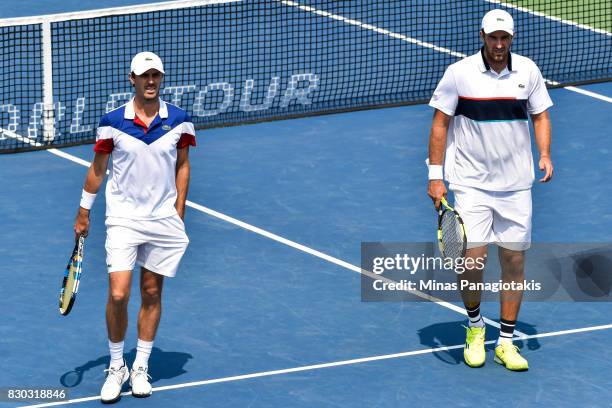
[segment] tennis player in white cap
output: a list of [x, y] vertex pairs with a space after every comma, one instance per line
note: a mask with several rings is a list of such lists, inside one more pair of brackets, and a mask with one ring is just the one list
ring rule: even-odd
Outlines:
[[[113, 164], [106, 187], [106, 246], [109, 289], [106, 313], [110, 362], [106, 379], [101, 391], [101, 402], [110, 403], [119, 400], [122, 386], [129, 378], [134, 397], [151, 396], [152, 388], [149, 382], [148, 363], [161, 315], [161, 299], [164, 277], [174, 277], [189, 241], [183, 221], [190, 173], [188, 154], [190, 146], [195, 146], [194, 127], [188, 114], [178, 107], [162, 101], [159, 96], [165, 71], [161, 59], [153, 52], [140, 52], [133, 57], [129, 78], [135, 94], [132, 100], [102, 117], [98, 128], [94, 159], [86, 176], [80, 205], [74, 228], [76, 234], [87, 234], [89, 229], [89, 212], [104, 178], [110, 156]], [[128, 310], [132, 273], [136, 265], [140, 265], [140, 283], [141, 305], [138, 317], [138, 336], [136, 357], [130, 372], [123, 356], [124, 339], [128, 322]]]
[[[486, 13], [482, 20], [480, 35], [483, 45], [479, 52], [449, 66], [434, 93], [429, 104], [435, 109], [429, 141], [429, 176], [428, 193], [437, 207], [447, 192], [444, 179], [455, 195], [455, 207], [464, 220], [468, 242], [466, 257], [486, 259], [488, 243], [495, 243], [498, 247], [503, 282], [524, 282], [524, 252], [530, 247], [532, 210], [531, 189], [535, 177], [528, 119], [532, 119], [539, 156], [538, 167], [545, 173], [540, 182], [548, 182], [553, 176], [553, 167], [550, 154], [551, 128], [548, 110], [552, 105], [544, 80], [536, 64], [530, 59], [510, 52], [515, 33], [514, 20], [507, 11], [496, 9]], [[528, 370], [528, 362], [511, 342], [522, 299], [523, 289], [501, 291], [500, 333], [495, 349], [495, 361], [514, 371]], [[481, 291], [463, 291], [462, 296], [469, 318], [464, 355], [465, 362], [472, 367], [481, 367], [485, 362], [485, 325], [480, 314]], [[482, 282], [483, 270], [473, 269], [463, 274], [460, 278], [473, 282]]]

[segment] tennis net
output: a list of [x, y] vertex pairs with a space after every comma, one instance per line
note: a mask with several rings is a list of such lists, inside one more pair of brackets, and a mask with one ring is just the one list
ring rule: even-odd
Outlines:
[[517, 33], [512, 50], [536, 60], [551, 87], [608, 80], [612, 79], [612, 3], [608, 0], [588, 0], [577, 6], [565, 1], [519, 1], [508, 3], [493, 1], [427, 1], [375, 0], [369, 1], [277, 0], [204, 0], [171, 2], [76, 13], [0, 20], [0, 152], [7, 152], [94, 142], [97, 123], [102, 114], [125, 103], [133, 93], [127, 78], [131, 56], [146, 49], [161, 56], [167, 69], [161, 97], [189, 111], [197, 129], [343, 111], [426, 102], [447, 65], [478, 51], [480, 44], [478, 32], [482, 15], [491, 8], [504, 8], [514, 16]]

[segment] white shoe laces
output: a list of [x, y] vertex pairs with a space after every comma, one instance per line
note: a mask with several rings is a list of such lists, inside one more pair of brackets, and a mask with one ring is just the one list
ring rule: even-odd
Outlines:
[[119, 368], [119, 369], [112, 367], [108, 368], [110, 369], [105, 369], [103, 372], [108, 373], [106, 382], [109, 378], [113, 378], [119, 385], [122, 385], [123, 381], [123, 377], [124, 375], [122, 371], [123, 371], [124, 367]]
[[148, 373], [146, 368], [142, 367], [138, 367], [137, 369], [133, 369], [132, 371], [133, 375], [133, 381], [136, 380], [137, 377], [144, 375], [147, 381], [153, 378], [148, 374]]

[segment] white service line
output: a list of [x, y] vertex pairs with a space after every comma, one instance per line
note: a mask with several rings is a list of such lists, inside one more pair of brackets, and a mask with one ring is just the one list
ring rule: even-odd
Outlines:
[[[359, 364], [370, 362], [401, 358], [463, 348], [465, 344], [457, 344], [457, 345], [437, 347], [405, 352], [352, 359], [326, 363], [316, 364], [276, 370], [259, 372], [241, 375], [170, 385], [166, 386], [154, 387], [153, 391], [157, 392], [192, 387], [258, 378], [300, 372], [343, 366]], [[612, 324], [604, 325], [530, 335], [524, 335], [521, 339], [526, 340], [530, 339], [550, 337], [610, 329], [612, 328]], [[95, 400], [100, 400], [99, 396], [80, 398], [72, 400], [24, 406], [20, 408], [39, 408], [77, 403]], [[493, 344], [496, 340], [485, 341], [485, 344]], [[123, 392], [122, 396], [131, 395], [131, 392]]]
[[[436, 46], [435, 44], [424, 42], [414, 38], [406, 36], [402, 34], [392, 32], [385, 29], [368, 24], [357, 20], [349, 19], [343, 16], [334, 14], [308, 6], [302, 5], [296, 2], [287, 0], [275, 0], [288, 6], [295, 7], [307, 12], [313, 13], [319, 15], [372, 31], [411, 43], [435, 50], [441, 52], [460, 58], [464, 58], [468, 55], [442, 47]], [[572, 86], [568, 86], [563, 88], [565, 89], [605, 101], [610, 102], [610, 98], [593, 92], [587, 91]], [[559, 83], [553, 80], [545, 79], [545, 81], [553, 85], [558, 85]], [[612, 35], [604, 30], [598, 30], [605, 34]], [[587, 26], [582, 27], [594, 30]], [[503, 5], [507, 4], [498, 2]], [[547, 18], [556, 19], [551, 17]]]
[[[309, 254], [357, 273], [367, 276], [373, 279], [378, 279], [390, 283], [395, 281], [386, 278], [342, 260], [301, 244], [242, 221], [191, 201], [187, 200], [186, 205], [197, 210], [209, 215], [260, 235], [293, 248]], [[423, 299], [430, 301], [463, 315], [468, 315], [464, 308], [442, 300], [417, 290], [411, 290], [403, 290]], [[91, 163], [72, 155], [56, 149], [48, 149], [49, 152], [56, 155], [84, 166], [88, 167]], [[488, 324], [499, 329], [499, 323], [483, 316], [483, 320]], [[516, 336], [523, 336], [523, 333], [515, 329]]]
[[[397, 283], [397, 282], [364, 269], [314, 249], [290, 240], [275, 234], [239, 220], [211, 209], [192, 202], [188, 200], [187, 205], [202, 212], [260, 235], [314, 256], [347, 269], [360, 274], [389, 283]], [[444, 307], [463, 315], [468, 315], [464, 308], [445, 301], [417, 290], [410, 290], [404, 289], [404, 291], [426, 300], [430, 301]], [[498, 323], [483, 316], [483, 320], [488, 324], [499, 329], [500, 327]], [[521, 336], [526, 335], [515, 329], [516, 335]]]
[[304, 11], [309, 12], [345, 23], [351, 25], [392, 37], [403, 41], [448, 54], [456, 57], [463, 58], [467, 55], [442, 47], [397, 33], [392, 32], [382, 28], [338, 15], [334, 14], [308, 6], [303, 5], [293, 1], [285, 0], [276, 0], [288, 6], [296, 7]]
[[72, 20], [76, 20], [100, 18], [106, 18], [110, 16], [126, 15], [177, 9], [238, 2], [243, 0], [177, 0], [154, 3], [100, 9], [54, 14], [33, 16], [9, 18], [0, 19], [0, 27], [37, 24], [48, 22], [52, 23]]
[[513, 9], [557, 22], [577, 27], [583, 29], [591, 31], [608, 36], [612, 36], [612, 33], [605, 30], [592, 27], [588, 25], [582, 24], [569, 20], [565, 20], [559, 17], [548, 15], [547, 14], [509, 3], [497, 0], [485, 0], [486, 2], [503, 6], [504, 7]]
[[587, 332], [591, 331], [604, 330], [612, 328], [612, 324], [608, 324], [606, 325], [592, 326], [588, 327], [573, 329], [564, 330], [539, 334], [535, 335], [530, 335], [520, 336], [519, 339], [541, 338], [571, 334]]
[[568, 86], [563, 89], [565, 89], [594, 98], [610, 103], [612, 103], [612, 98], [607, 96], [586, 90], [572, 86]]
[[73, 162], [81, 165], [85, 167], [89, 167], [91, 163], [83, 159], [77, 157], [73, 155], [67, 153], [61, 150], [53, 148], [49, 149], [47, 149], [48, 152], [55, 155]]
[[5, 139], [6, 139], [5, 135], [20, 142], [24, 143], [29, 144], [32, 146], [38, 147], [42, 146], [42, 144], [34, 141], [26, 137], [24, 137], [13, 132], [7, 129], [1, 128], [0, 129], [0, 140]]

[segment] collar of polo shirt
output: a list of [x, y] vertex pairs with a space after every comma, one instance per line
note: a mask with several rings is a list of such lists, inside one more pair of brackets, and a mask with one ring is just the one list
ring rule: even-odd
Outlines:
[[[480, 71], [483, 73], [492, 69], [486, 60], [484, 52], [484, 47], [481, 47], [480, 54], [481, 54], [481, 58], [479, 64]], [[512, 54], [510, 51], [508, 54], [508, 63], [506, 69], [509, 71], [513, 71], [513, 72], [517, 71], [512, 67]]]
[[[126, 119], [135, 120], [135, 112], [133, 104], [135, 102], [133, 97], [126, 105], [124, 113], [124, 118]], [[159, 99], [160, 105], [158, 114], [162, 120], [168, 118], [168, 110], [166, 104], [163, 100]]]

